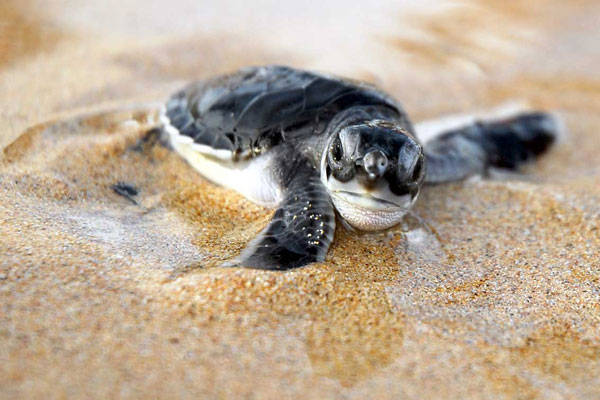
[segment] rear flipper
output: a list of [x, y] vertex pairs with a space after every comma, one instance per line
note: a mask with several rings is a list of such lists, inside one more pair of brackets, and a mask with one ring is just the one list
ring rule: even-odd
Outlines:
[[559, 130], [557, 122], [550, 114], [541, 112], [534, 112], [521, 114], [511, 118], [488, 122], [477, 122], [470, 125], [448, 131], [425, 144], [425, 150], [427, 161], [426, 183], [438, 183], [463, 179], [471, 175], [483, 173], [490, 167], [496, 167], [514, 170], [526, 162], [534, 159], [546, 151], [556, 139]]
[[323, 261], [333, 237], [335, 228], [335, 216], [333, 207], [325, 188], [321, 182], [317, 171], [304, 159], [296, 160], [286, 160], [281, 157], [282, 161], [278, 165], [284, 190], [284, 199], [277, 209], [271, 222], [242, 252], [240, 257], [226, 266], [242, 266], [252, 268], [274, 270], [286, 270], [301, 267], [314, 262]]

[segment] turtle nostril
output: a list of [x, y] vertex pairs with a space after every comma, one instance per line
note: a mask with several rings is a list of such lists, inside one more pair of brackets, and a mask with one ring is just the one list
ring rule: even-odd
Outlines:
[[370, 177], [374, 178], [382, 176], [386, 172], [388, 165], [388, 160], [385, 154], [379, 150], [371, 150], [364, 156], [363, 161], [363, 167]]

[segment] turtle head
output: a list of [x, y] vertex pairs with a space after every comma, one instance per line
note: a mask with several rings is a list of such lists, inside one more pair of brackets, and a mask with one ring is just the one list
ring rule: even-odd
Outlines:
[[425, 159], [422, 146], [410, 133], [398, 125], [382, 120], [375, 120], [346, 127], [331, 136], [322, 160], [321, 171], [322, 180], [329, 192], [335, 207], [343, 219], [352, 226], [361, 230], [378, 230], [385, 229], [397, 224], [412, 205], [418, 196], [425, 174]]

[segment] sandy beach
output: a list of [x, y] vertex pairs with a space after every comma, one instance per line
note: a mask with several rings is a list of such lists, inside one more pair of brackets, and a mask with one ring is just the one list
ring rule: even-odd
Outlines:
[[[370, 7], [358, 2], [194, 2], [125, 1], [10, 0], [0, 3], [0, 399], [202, 398], [297, 399], [600, 399], [600, 73], [600, 4], [592, 0], [508, 2], [493, 0], [402, 2], [384, 1]], [[493, 172], [489, 176], [424, 188], [412, 215], [390, 231], [364, 235], [339, 226], [325, 262], [285, 273], [217, 267], [235, 256], [268, 222], [273, 212], [253, 204], [237, 194], [206, 181], [174, 153], [144, 136], [156, 123], [156, 108], [184, 83], [246, 66], [273, 63], [325, 71], [375, 83], [400, 100], [415, 122], [448, 115], [522, 104], [556, 113], [566, 130], [549, 154], [519, 173]], [[129, 199], [116, 193], [114, 187], [125, 183], [138, 192]]]

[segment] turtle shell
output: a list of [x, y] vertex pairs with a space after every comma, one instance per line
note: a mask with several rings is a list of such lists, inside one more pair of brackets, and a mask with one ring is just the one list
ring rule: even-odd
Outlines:
[[356, 106], [377, 106], [384, 107], [399, 120], [406, 117], [400, 105], [388, 95], [368, 84], [281, 66], [247, 67], [231, 74], [193, 83], [176, 93], [167, 103], [165, 113], [170, 123], [182, 135], [192, 138], [195, 143], [209, 146], [217, 150], [229, 150], [234, 154], [259, 154], [284, 141], [322, 134], [333, 117], [346, 109]]

